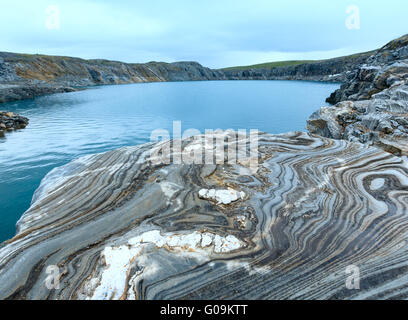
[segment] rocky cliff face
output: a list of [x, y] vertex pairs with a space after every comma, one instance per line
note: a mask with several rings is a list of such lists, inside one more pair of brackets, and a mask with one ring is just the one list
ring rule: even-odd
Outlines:
[[345, 83], [327, 99], [329, 103], [336, 103], [341, 101], [350, 100], [354, 101], [370, 99], [373, 95], [389, 88], [397, 82], [403, 81], [407, 78], [408, 70], [407, 66], [408, 52], [408, 35], [392, 41], [377, 51], [367, 59], [364, 63], [359, 65], [349, 73]]
[[67, 92], [75, 90], [74, 87], [108, 84], [118, 84], [144, 82], [200, 80], [215, 80], [224, 79], [223, 72], [206, 68], [195, 62], [186, 62], [166, 63], [152, 62], [144, 64], [128, 64], [120, 62], [101, 60], [85, 60], [77, 58], [34, 55], [27, 55], [8, 53], [0, 53], [0, 102], [30, 98], [39, 95], [57, 92]]
[[226, 77], [230, 80], [303, 80], [320, 81], [343, 82], [349, 77], [349, 73], [358, 66], [366, 62], [366, 60], [372, 53], [372, 52], [343, 57], [307, 63], [291, 66], [274, 67], [265, 69], [266, 68], [251, 68], [244, 70], [223, 70]]
[[27, 55], [8, 53], [0, 53], [0, 82], [5, 82], [29, 80], [45, 81], [49, 83], [73, 86], [86, 86], [100, 84], [119, 84], [137, 82], [200, 80], [213, 80], [222, 77], [222, 73], [206, 68], [195, 62], [182, 62], [170, 63], [152, 62], [144, 64], [129, 64], [120, 62], [104, 60], [86, 60], [78, 58], [35, 55]]
[[[376, 148], [297, 132], [279, 135], [262, 134], [259, 138], [259, 165], [256, 170], [244, 161], [233, 164], [154, 164], [148, 155], [165, 149], [163, 143], [124, 148], [79, 159], [48, 174], [35, 194], [30, 208], [19, 221], [17, 234], [0, 249], [0, 299], [7, 299], [332, 299], [377, 299], [408, 298], [408, 225], [407, 206], [408, 190], [406, 161]], [[193, 150], [215, 151], [218, 160], [228, 156], [223, 148], [213, 150], [209, 141], [196, 138], [182, 140], [182, 152], [188, 154]], [[346, 289], [347, 268], [354, 265], [360, 268], [360, 290]], [[233, 136], [225, 134], [225, 150], [229, 149]], [[241, 143], [249, 152], [250, 141], [242, 137]]]
[[332, 138], [360, 142], [378, 146], [397, 155], [408, 155], [408, 35], [389, 43], [367, 59], [366, 63], [352, 71], [348, 80], [341, 87], [328, 98], [329, 102], [338, 103], [334, 106], [322, 108], [311, 116], [308, 122], [308, 130], [313, 133]]

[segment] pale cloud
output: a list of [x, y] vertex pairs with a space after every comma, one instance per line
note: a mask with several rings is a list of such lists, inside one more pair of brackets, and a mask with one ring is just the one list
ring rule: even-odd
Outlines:
[[[144, 1], [122, 0], [16, 0], [1, 4], [0, 19], [0, 51], [50, 54], [76, 56], [87, 58], [102, 58], [132, 62], [195, 60], [207, 66], [216, 68], [227, 66], [252, 64], [278, 60], [322, 59], [374, 49], [395, 38], [408, 32], [408, 21], [405, 16], [408, 8], [408, 2], [399, 0], [388, 0], [386, 5], [373, 5], [371, 0], [341, 0], [329, 2], [321, 0], [290, 0], [283, 2], [267, 0], [210, 0], [202, 1], [180, 0], [170, 1], [166, 0]], [[360, 15], [360, 30], [351, 30], [346, 27], [347, 9], [351, 4], [358, 7]], [[60, 21], [57, 28], [46, 28], [47, 9], [50, 5], [58, 7]]]

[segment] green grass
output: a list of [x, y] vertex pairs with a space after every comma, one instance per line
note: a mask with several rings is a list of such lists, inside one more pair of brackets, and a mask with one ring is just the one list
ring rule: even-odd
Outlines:
[[233, 67], [223, 68], [220, 70], [229, 71], [239, 71], [251, 69], [270, 69], [278, 67], [292, 66], [311, 63], [316, 63], [320, 62], [333, 60], [338, 59], [342, 59], [346, 60], [353, 59], [357, 58], [361, 56], [367, 56], [371, 55], [376, 51], [371, 51], [367, 52], [359, 53], [347, 56], [321, 60], [295, 60], [281, 61], [265, 63], [258, 64], [245, 66], [237, 66]]
[[283, 61], [264, 63], [259, 64], [244, 66], [240, 66], [224, 68], [221, 70], [227, 70], [225, 71], [232, 70], [236, 70], [259, 69], [266, 69], [278, 67], [291, 66], [303, 64], [308, 63], [315, 62], [315, 60], [293, 60], [289, 61]]

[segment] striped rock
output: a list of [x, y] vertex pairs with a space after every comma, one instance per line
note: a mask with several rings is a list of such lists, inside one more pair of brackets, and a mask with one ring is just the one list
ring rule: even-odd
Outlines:
[[[296, 132], [280, 135], [259, 134], [259, 164], [257, 170], [249, 170], [247, 162], [208, 164], [153, 164], [149, 155], [151, 150], [162, 147], [163, 143], [124, 148], [79, 159], [52, 171], [44, 179], [35, 194], [31, 206], [18, 222], [17, 234], [0, 248], [0, 299], [234, 299], [387, 299], [408, 297], [408, 171], [407, 160], [363, 144], [330, 139]], [[246, 195], [225, 203], [198, 195], [203, 190], [228, 190]], [[190, 148], [196, 141], [191, 137], [182, 142], [183, 150]], [[360, 289], [350, 288], [348, 281], [359, 269], [360, 281], [354, 276], [352, 284]]]

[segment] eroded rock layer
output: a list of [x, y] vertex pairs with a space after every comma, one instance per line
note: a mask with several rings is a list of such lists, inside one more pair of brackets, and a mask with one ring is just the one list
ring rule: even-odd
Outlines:
[[366, 63], [352, 72], [352, 77], [335, 92], [331, 95], [328, 102], [339, 102], [331, 107], [323, 107], [310, 117], [307, 128], [311, 132], [330, 138], [361, 142], [379, 147], [396, 155], [408, 155], [408, 35], [399, 39], [392, 41], [369, 58]]
[[379, 147], [396, 155], [408, 155], [408, 36], [404, 36], [389, 43], [367, 59], [366, 63], [351, 72], [348, 80], [336, 91], [329, 97], [328, 102], [337, 104], [330, 107], [323, 107], [312, 115], [308, 122], [308, 130], [313, 133], [336, 139], [343, 139], [351, 141], [357, 141]]
[[[79, 159], [54, 170], [47, 175], [34, 195], [31, 207], [18, 222], [17, 234], [0, 249], [0, 299], [226, 299], [237, 298], [280, 299], [297, 299], [408, 298], [408, 167], [405, 157], [399, 158], [379, 149], [345, 141], [329, 139], [298, 132], [280, 135], [260, 134], [258, 165], [256, 169], [243, 160], [227, 164], [159, 164], [150, 160], [151, 151], [163, 148], [163, 143], [124, 148]], [[360, 289], [348, 289], [346, 269], [352, 264], [360, 269]], [[48, 266], [59, 267], [59, 288], [49, 290]], [[197, 150], [197, 137], [184, 140], [182, 144], [184, 152]], [[243, 140], [249, 150], [250, 140]], [[204, 143], [206, 150], [212, 149], [211, 145]]]

